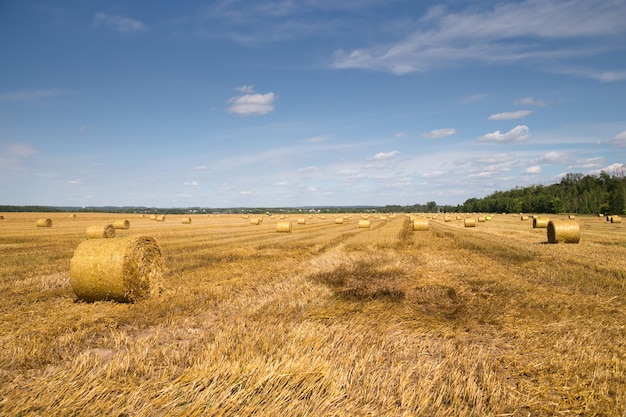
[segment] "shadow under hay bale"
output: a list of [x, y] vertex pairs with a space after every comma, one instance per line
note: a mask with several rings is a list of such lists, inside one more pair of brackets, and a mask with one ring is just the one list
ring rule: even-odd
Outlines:
[[111, 223], [106, 225], [92, 225], [88, 227], [86, 231], [86, 235], [88, 239], [105, 238], [111, 238], [115, 237], [116, 232], [114, 227]]
[[578, 223], [574, 220], [552, 220], [548, 222], [547, 231], [548, 243], [579, 243], [580, 239], [580, 228]]
[[153, 238], [141, 236], [109, 239], [97, 239], [87, 240], [78, 245], [74, 253], [70, 266], [70, 283], [74, 292], [78, 298], [87, 301], [112, 300], [122, 302], [132, 302], [155, 295], [160, 291], [163, 265], [161, 250], [158, 244]]

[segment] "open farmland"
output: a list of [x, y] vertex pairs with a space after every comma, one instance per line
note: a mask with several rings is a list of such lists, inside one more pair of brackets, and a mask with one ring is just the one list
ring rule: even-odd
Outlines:
[[[626, 225], [609, 223], [600, 217], [579, 217], [581, 243], [546, 245], [546, 229], [536, 229], [518, 216], [500, 214], [469, 229], [459, 220], [430, 219], [428, 231], [415, 231], [405, 215], [385, 219], [369, 216], [370, 228], [358, 228], [360, 216], [353, 215], [340, 224], [331, 216], [314, 215], [298, 225], [300, 215], [278, 220], [266, 217], [256, 226], [240, 216], [167, 216], [161, 223], [133, 214], [78, 213], [74, 219], [66, 213], [5, 213], [0, 228], [0, 414], [26, 416], [108, 415], [117, 416], [289, 415], [316, 416], [479, 416], [626, 415]], [[161, 247], [165, 268], [161, 295], [129, 304], [104, 301], [89, 303], [77, 301], [69, 282], [69, 263], [88, 226], [129, 219], [131, 228], [116, 231], [117, 236], [138, 235], [155, 237]], [[276, 222], [292, 221], [292, 233], [276, 233]], [[39, 218], [51, 218], [53, 227], [35, 227]]]

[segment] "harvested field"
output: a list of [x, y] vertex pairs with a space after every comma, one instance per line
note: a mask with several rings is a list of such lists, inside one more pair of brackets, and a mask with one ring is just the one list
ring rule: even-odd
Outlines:
[[[178, 221], [156, 222], [138, 215], [85, 213], [69, 219], [66, 213], [46, 213], [54, 228], [32, 227], [43, 213], [4, 213], [0, 228], [0, 415], [40, 416], [94, 415], [137, 416], [241, 415], [364, 416], [481, 416], [626, 415], [626, 226], [596, 217], [576, 216], [580, 229], [580, 243], [547, 245], [546, 229], [535, 229], [516, 215], [496, 215], [467, 229], [462, 219], [431, 218], [427, 231], [414, 232], [410, 219], [401, 215], [383, 220], [369, 216], [370, 228], [359, 228], [359, 215], [336, 224], [334, 216], [309, 218], [289, 233], [276, 233], [278, 219], [267, 218], [255, 227], [239, 215], [193, 216], [190, 225]], [[163, 287], [159, 294], [130, 304], [109, 301], [79, 302], [69, 283], [70, 262], [89, 225], [111, 223], [128, 218], [133, 228], [118, 230], [119, 236], [151, 236], [158, 241], [163, 257]]]

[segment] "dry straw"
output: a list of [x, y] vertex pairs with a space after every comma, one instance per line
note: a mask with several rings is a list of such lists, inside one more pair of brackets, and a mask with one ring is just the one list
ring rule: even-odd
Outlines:
[[478, 218], [478, 222], [486, 222], [486, 217], [484, 216], [479, 216]]
[[297, 220], [297, 224], [306, 224], [306, 218], [298, 218]]
[[335, 224], [342, 224], [344, 223], [344, 219], [341, 217], [337, 217], [335, 220]]
[[276, 231], [282, 233], [290, 233], [292, 230], [292, 223], [290, 222], [278, 222], [277, 224]]
[[464, 221], [464, 226], [467, 227], [475, 227], [476, 225], [476, 219], [474, 218], [466, 217]]
[[609, 222], [614, 223], [621, 223], [622, 221], [621, 217], [619, 216], [611, 216], [611, 221]]
[[369, 228], [370, 226], [370, 221], [368, 220], [359, 220], [358, 227], [359, 228]]
[[183, 218], [181, 221], [182, 224], [190, 224], [192, 223], [192, 219], [189, 217], [185, 217], [187, 218]]
[[529, 219], [529, 216], [525, 215], [521, 215], [520, 218], [523, 221], [525, 221]]
[[129, 220], [125, 220], [118, 220], [114, 221], [113, 225], [115, 229], [129, 229], [130, 225], [130, 224]]
[[37, 220], [37, 224], [36, 222], [37, 227], [52, 227], [52, 220], [48, 218], [44, 219], [41, 219]]
[[115, 227], [111, 224], [107, 224], [105, 225], [92, 225], [88, 227], [86, 231], [86, 235], [88, 239], [105, 238], [111, 238], [115, 237]]
[[70, 266], [70, 283], [74, 292], [78, 298], [86, 301], [113, 300], [121, 302], [132, 302], [155, 295], [160, 291], [162, 276], [162, 254], [159, 245], [153, 238], [140, 236], [108, 239], [93, 239], [82, 242], [75, 250]]
[[165, 220], [165, 215], [157, 215], [155, 219], [158, 222], [164, 222]]
[[549, 219], [547, 218], [534, 218], [533, 221], [533, 228], [546, 228], [548, 227]]
[[579, 243], [580, 239], [580, 228], [578, 223], [574, 220], [552, 220], [548, 222], [547, 231], [548, 243]]
[[250, 219], [250, 224], [253, 225], [259, 225], [260, 223], [260, 219], [258, 218], [254, 218]]
[[428, 219], [414, 219], [413, 222], [413, 231], [428, 231], [429, 226], [429, 222]]

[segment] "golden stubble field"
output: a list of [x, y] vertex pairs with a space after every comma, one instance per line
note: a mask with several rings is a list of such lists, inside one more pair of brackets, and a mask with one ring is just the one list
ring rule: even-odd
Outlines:
[[[192, 215], [192, 224], [182, 224], [182, 216], [168, 215], [162, 223], [135, 214], [77, 213], [73, 219], [66, 213], [1, 213], [0, 236], [0, 415], [17, 416], [280, 416], [626, 416], [626, 226], [591, 217], [580, 217], [581, 243], [546, 245], [546, 229], [532, 229], [532, 222], [513, 215], [494, 215], [492, 220], [466, 229], [461, 220], [430, 219], [428, 231], [414, 232], [406, 215], [383, 219], [370, 216], [370, 229], [358, 229], [359, 216], [354, 215], [337, 225], [333, 216], [314, 216], [297, 225], [298, 215], [279, 221], [292, 221], [293, 233], [276, 233], [276, 220], [266, 216], [258, 226], [239, 216]], [[78, 301], [69, 283], [69, 266], [76, 246], [85, 239], [87, 226], [128, 219], [131, 227], [116, 234], [153, 236], [162, 248], [165, 267], [162, 294], [130, 304], [102, 301], [90, 303]], [[54, 221], [51, 228], [35, 226], [37, 219], [47, 217]]]

